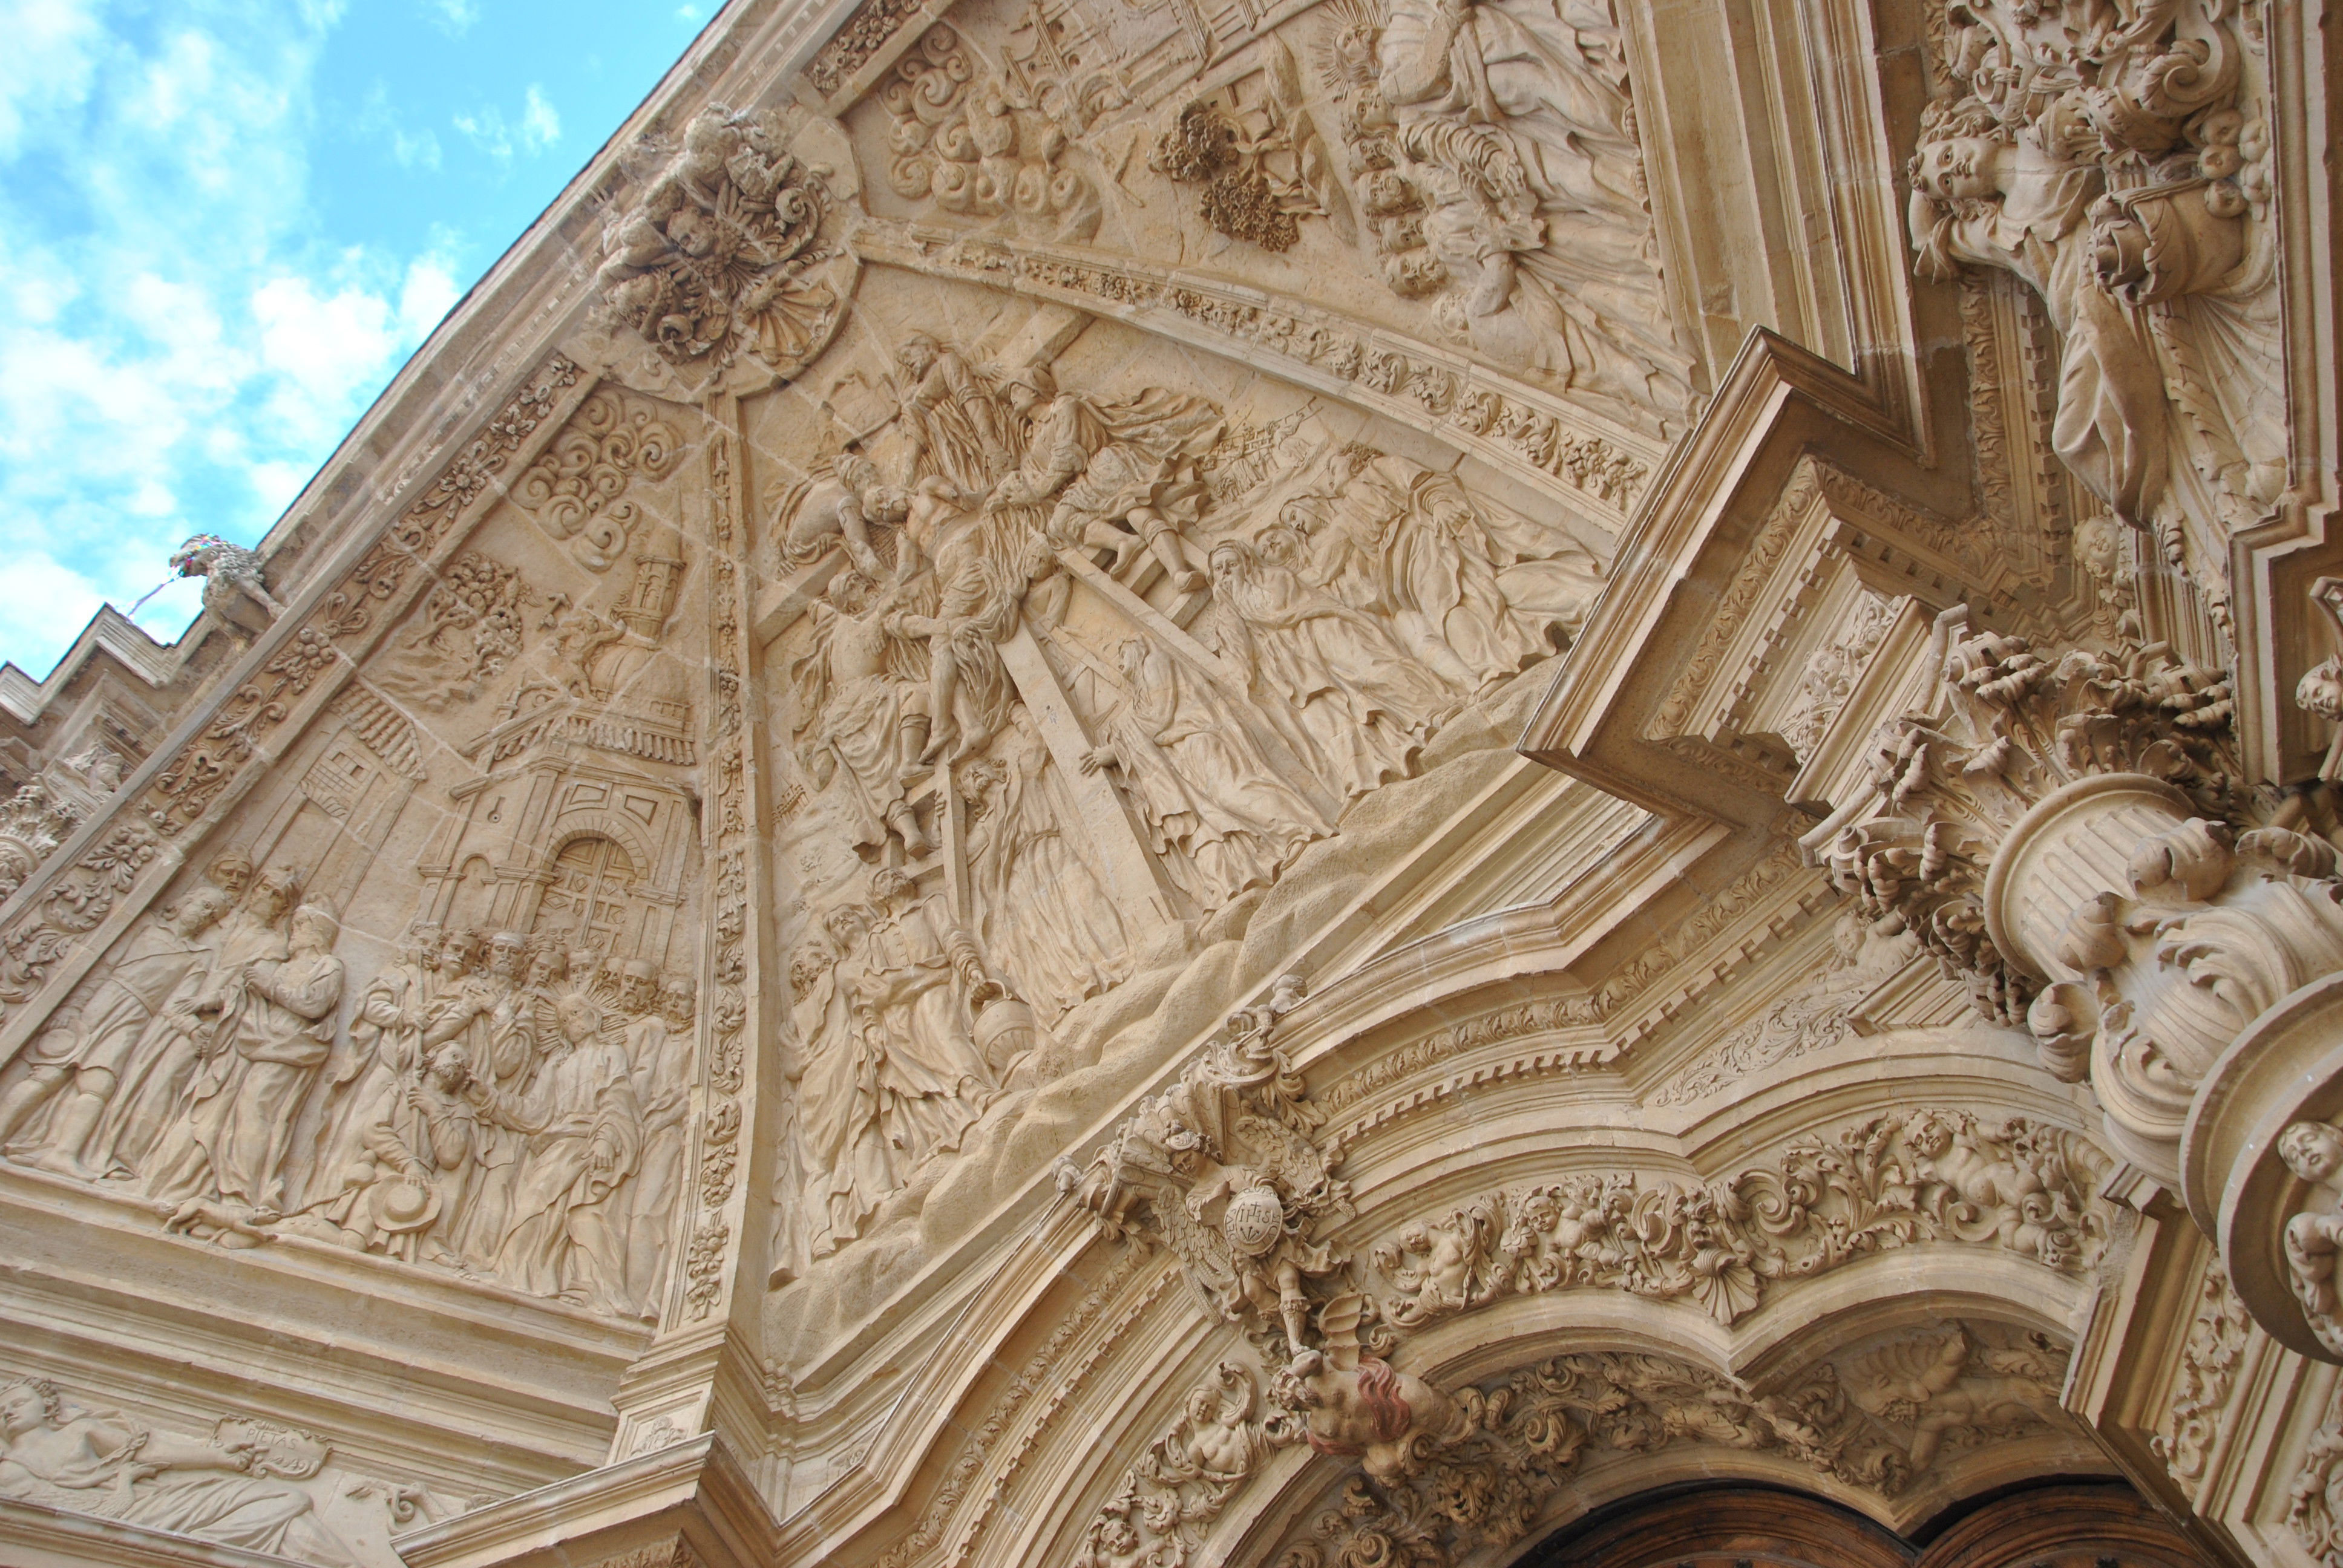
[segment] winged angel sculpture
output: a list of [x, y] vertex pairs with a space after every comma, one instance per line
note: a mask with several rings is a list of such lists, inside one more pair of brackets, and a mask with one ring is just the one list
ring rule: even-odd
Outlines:
[[1322, 1115], [1304, 1100], [1304, 1085], [1269, 1038], [1272, 1023], [1299, 1000], [1303, 985], [1298, 976], [1280, 980], [1267, 1003], [1232, 1015], [1229, 1030], [1164, 1093], [1144, 1101], [1085, 1171], [1061, 1162], [1059, 1179], [1118, 1241], [1131, 1236], [1170, 1246], [1208, 1305], [1230, 1322], [1282, 1326], [1286, 1353], [1299, 1357], [1309, 1348], [1310, 1281], [1330, 1277], [1344, 1265], [1311, 1235], [1322, 1221], [1350, 1213], [1348, 1187], [1329, 1173], [1342, 1153], [1312, 1141]]
[[1369, 1475], [1390, 1482], [1417, 1468], [1427, 1450], [1458, 1442], [1473, 1429], [1471, 1412], [1439, 1389], [1381, 1359], [1389, 1333], [1374, 1322], [1374, 1308], [1347, 1280], [1350, 1261], [1315, 1237], [1319, 1228], [1351, 1214], [1349, 1186], [1331, 1174], [1343, 1156], [1339, 1141], [1319, 1141], [1323, 1114], [1307, 1101], [1304, 1082], [1271, 1040], [1272, 1025], [1302, 997], [1300, 976], [1279, 980], [1266, 1003], [1234, 1013], [1226, 1030], [1170, 1090], [1142, 1103], [1086, 1170], [1061, 1162], [1059, 1181], [1111, 1236], [1168, 1245], [1212, 1310], [1244, 1328], [1271, 1363], [1285, 1359], [1272, 1381], [1272, 1400], [1299, 1422], [1272, 1422], [1271, 1431], [1305, 1439], [1319, 1452], [1361, 1459]]

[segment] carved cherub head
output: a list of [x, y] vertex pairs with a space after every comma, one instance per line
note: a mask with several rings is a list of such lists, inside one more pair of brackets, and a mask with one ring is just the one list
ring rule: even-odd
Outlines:
[[0, 1432], [12, 1440], [45, 1426], [52, 1427], [62, 1425], [65, 1419], [64, 1397], [55, 1384], [47, 1380], [23, 1378], [0, 1385]]
[[2278, 1152], [2289, 1170], [2305, 1181], [2320, 1186], [2338, 1186], [2338, 1173], [2343, 1173], [2343, 1131], [2328, 1122], [2307, 1121], [2295, 1122], [2284, 1130], [2278, 1142]]

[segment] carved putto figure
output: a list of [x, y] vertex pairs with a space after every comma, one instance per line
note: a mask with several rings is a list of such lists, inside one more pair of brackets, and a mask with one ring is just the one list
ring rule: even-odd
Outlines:
[[2284, 1233], [2284, 1255], [2292, 1288], [2313, 1332], [2327, 1349], [2343, 1356], [2343, 1300], [2338, 1300], [2337, 1260], [2343, 1251], [2343, 1211], [2338, 1211], [2338, 1194], [2343, 1194], [2343, 1131], [2329, 1123], [2306, 1121], [2287, 1126], [2278, 1141], [2281, 1158], [2294, 1175], [2313, 1188], [2320, 1205], [2288, 1218]]
[[1058, 1181], [1115, 1238], [1132, 1232], [1172, 1248], [1191, 1282], [1216, 1312], [1295, 1356], [1307, 1350], [1313, 1304], [1309, 1285], [1335, 1272], [1341, 1261], [1309, 1237], [1318, 1224], [1347, 1211], [1348, 1188], [1330, 1174], [1342, 1154], [1313, 1142], [1320, 1119], [1302, 1096], [1303, 1086], [1269, 1037], [1276, 1019], [1299, 1002], [1302, 986], [1298, 975], [1281, 979], [1268, 1001], [1232, 1016], [1227, 1031], [1164, 1093], [1143, 1103], [1086, 1169], [1061, 1162]]
[[792, 372], [824, 342], [840, 301], [830, 285], [808, 274], [828, 256], [817, 240], [830, 199], [821, 176], [789, 150], [783, 117], [710, 106], [692, 117], [671, 160], [608, 237], [598, 281], [608, 315], [642, 336], [664, 359], [679, 366], [708, 358], [721, 366], [744, 349], [779, 372]]

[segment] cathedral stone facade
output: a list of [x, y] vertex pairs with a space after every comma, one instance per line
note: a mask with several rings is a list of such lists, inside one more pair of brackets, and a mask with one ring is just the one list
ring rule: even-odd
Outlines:
[[2343, 1564], [2343, 586], [2333, 29], [2299, 0], [738, 0], [407, 367], [257, 550], [191, 540], [206, 613], [168, 648], [107, 611], [48, 679], [0, 678], [0, 1562], [265, 1568], [1504, 1568], [1511, 1564]]

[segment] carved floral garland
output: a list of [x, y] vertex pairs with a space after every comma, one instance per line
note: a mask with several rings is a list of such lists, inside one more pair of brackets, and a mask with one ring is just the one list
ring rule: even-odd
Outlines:
[[1489, 1193], [1373, 1249], [1373, 1267], [1391, 1288], [1380, 1303], [1386, 1322], [1407, 1329], [1508, 1296], [1586, 1287], [1615, 1289], [1652, 1300], [1688, 1300], [1727, 1324], [1754, 1310], [1775, 1282], [1810, 1278], [1861, 1256], [1936, 1241], [1992, 1244], [2070, 1274], [2090, 1268], [2105, 1248], [2107, 1220], [2091, 1195], [2107, 1161], [2079, 1135], [2018, 1118], [1993, 1126], [1968, 1112], [1925, 1110], [1859, 1121], [1834, 1136], [1794, 1143], [1775, 1164], [1696, 1187], [1640, 1182], [1633, 1174], [1587, 1174]]

